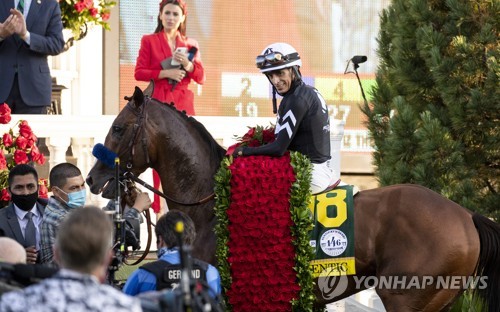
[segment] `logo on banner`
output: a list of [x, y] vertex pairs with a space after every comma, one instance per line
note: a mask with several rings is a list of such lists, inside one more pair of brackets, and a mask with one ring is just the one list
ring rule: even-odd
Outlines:
[[346, 250], [348, 243], [347, 237], [342, 231], [335, 229], [330, 229], [323, 234], [320, 239], [320, 247], [324, 253], [330, 256], [337, 256], [342, 254]]

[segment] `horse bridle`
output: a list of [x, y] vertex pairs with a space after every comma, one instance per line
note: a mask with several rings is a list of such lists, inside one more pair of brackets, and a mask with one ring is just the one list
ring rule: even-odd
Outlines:
[[146, 112], [145, 106], [151, 102], [152, 98], [148, 96], [145, 96], [145, 100], [139, 112], [136, 110], [130, 107], [130, 101], [126, 106], [126, 108], [131, 110], [133, 114], [137, 116], [135, 124], [133, 126], [132, 139], [129, 144], [130, 156], [126, 163], [126, 170], [123, 175], [124, 179], [129, 179], [143, 186], [149, 190], [167, 200], [180, 205], [187, 206], [195, 206], [204, 204], [216, 197], [214, 192], [199, 201], [189, 203], [181, 202], [168, 196], [134, 175], [131, 171], [133, 167], [133, 160], [135, 153], [135, 146], [141, 132], [142, 132], [142, 138], [141, 140], [143, 149], [146, 159], [146, 166], [151, 167], [150, 159], [147, 148], [147, 139], [143, 130]]

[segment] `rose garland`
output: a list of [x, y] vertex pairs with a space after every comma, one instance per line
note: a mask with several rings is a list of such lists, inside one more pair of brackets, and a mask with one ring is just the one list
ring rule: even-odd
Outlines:
[[[313, 227], [308, 207], [310, 196], [309, 184], [312, 166], [307, 158], [299, 153], [293, 152], [282, 157], [254, 156], [234, 159], [230, 157], [223, 160], [220, 168], [215, 177], [216, 202], [215, 213], [218, 220], [215, 230], [217, 237], [217, 248], [216, 253], [222, 284], [225, 290], [225, 299], [227, 310], [248, 311], [313, 311], [314, 296], [312, 275], [309, 269], [309, 263], [313, 256], [309, 243], [309, 232]], [[256, 146], [274, 141], [273, 128], [255, 127], [239, 140], [238, 145]], [[250, 246], [255, 246], [254, 250], [249, 250]], [[233, 145], [228, 151], [235, 150]]]

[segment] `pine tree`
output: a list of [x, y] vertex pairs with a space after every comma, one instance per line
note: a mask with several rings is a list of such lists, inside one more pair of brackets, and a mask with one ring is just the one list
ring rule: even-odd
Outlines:
[[372, 103], [361, 107], [367, 118], [366, 123], [373, 141], [375, 150], [374, 154], [375, 174], [381, 185], [401, 183], [414, 183], [426, 186], [467, 208], [500, 220], [500, 124], [499, 45], [500, 0], [393, 0], [392, 4], [381, 13], [381, 26], [378, 38], [380, 63], [376, 73], [376, 86], [368, 92], [372, 97]]

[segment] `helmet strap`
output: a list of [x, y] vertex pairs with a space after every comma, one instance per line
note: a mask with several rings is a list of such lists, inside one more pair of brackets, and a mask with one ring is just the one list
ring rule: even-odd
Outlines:
[[275, 87], [274, 86], [273, 84], [273, 97], [272, 101], [273, 109], [273, 113], [276, 114], [277, 112], [277, 105], [276, 92], [277, 92]]

